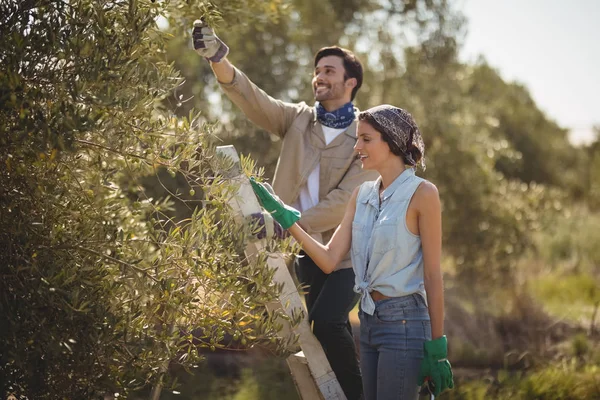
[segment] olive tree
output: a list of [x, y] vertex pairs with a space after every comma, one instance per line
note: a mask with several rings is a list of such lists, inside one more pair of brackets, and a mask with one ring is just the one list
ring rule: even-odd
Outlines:
[[[178, 3], [149, 0], [33, 0], [18, 2], [0, 1], [0, 320], [0, 393], [13, 392], [35, 399], [58, 398], [90, 398], [108, 391], [124, 396], [140, 387], [168, 385], [166, 370], [174, 362], [191, 368], [203, 357], [201, 349], [262, 347], [282, 353], [293, 338], [280, 336], [280, 315], [266, 312], [264, 305], [276, 299], [282, 287], [272, 281], [273, 273], [266, 265], [267, 251], [250, 261], [243, 253], [248, 240], [253, 240], [254, 224], [237, 224], [227, 202], [237, 188], [220, 173], [231, 165], [215, 154], [214, 127], [195, 110], [179, 119], [165, 105], [165, 98], [174, 94], [182, 79], [166, 59], [164, 50], [169, 36], [156, 27], [156, 18]], [[182, 183], [173, 190], [164, 182], [169, 197], [154, 198], [144, 185], [149, 176], [162, 177], [170, 175]], [[175, 199], [189, 210], [185, 218], [175, 218], [172, 210]], [[217, 10], [198, 7], [209, 18], [215, 18]], [[245, 160], [245, 173], [254, 173], [252, 161]], [[274, 242], [268, 250], [286, 251]]]

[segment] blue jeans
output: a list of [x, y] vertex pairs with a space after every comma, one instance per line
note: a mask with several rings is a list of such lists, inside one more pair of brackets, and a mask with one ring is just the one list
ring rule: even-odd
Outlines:
[[418, 293], [406, 296], [376, 301], [375, 315], [368, 315], [361, 310], [359, 314], [360, 322], [360, 360], [365, 400], [413, 400], [419, 397], [418, 377], [421, 361], [423, 357], [423, 343], [427, 340], [431, 340], [431, 328], [428, 309], [424, 300]]

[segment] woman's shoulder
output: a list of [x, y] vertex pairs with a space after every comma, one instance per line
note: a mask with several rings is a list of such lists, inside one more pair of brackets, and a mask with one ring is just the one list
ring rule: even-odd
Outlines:
[[439, 198], [439, 193], [437, 188], [436, 185], [429, 181], [425, 179], [422, 179], [420, 184], [419, 185], [415, 194], [419, 194], [426, 197], [433, 196], [438, 196]]
[[439, 191], [435, 184], [427, 180], [423, 179], [414, 194], [415, 204], [420, 205], [426, 207], [440, 203]]

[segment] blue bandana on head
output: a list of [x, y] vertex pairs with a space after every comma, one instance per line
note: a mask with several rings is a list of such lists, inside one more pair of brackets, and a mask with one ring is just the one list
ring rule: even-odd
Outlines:
[[342, 129], [346, 128], [354, 121], [355, 117], [354, 107], [351, 101], [347, 103], [338, 109], [331, 112], [328, 112], [319, 102], [315, 102], [315, 106], [317, 113], [317, 118], [320, 123], [325, 126], [332, 128], [338, 129]]

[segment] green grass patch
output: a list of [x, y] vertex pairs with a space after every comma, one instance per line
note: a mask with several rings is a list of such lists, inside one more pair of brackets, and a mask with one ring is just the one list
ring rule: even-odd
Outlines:
[[600, 303], [600, 286], [596, 279], [588, 274], [573, 274], [569, 275], [561, 273], [550, 273], [550, 274], [539, 276], [535, 279], [529, 281], [529, 287], [536, 300], [542, 304], [545, 310], [550, 314], [566, 321], [578, 323], [589, 323], [593, 316], [595, 304]]
[[596, 365], [578, 366], [577, 362], [571, 361], [560, 364], [550, 366], [546, 368], [529, 373], [500, 371], [494, 380], [482, 380], [458, 383], [454, 390], [445, 393], [440, 399], [463, 400], [577, 400], [595, 400], [600, 399], [600, 366]]

